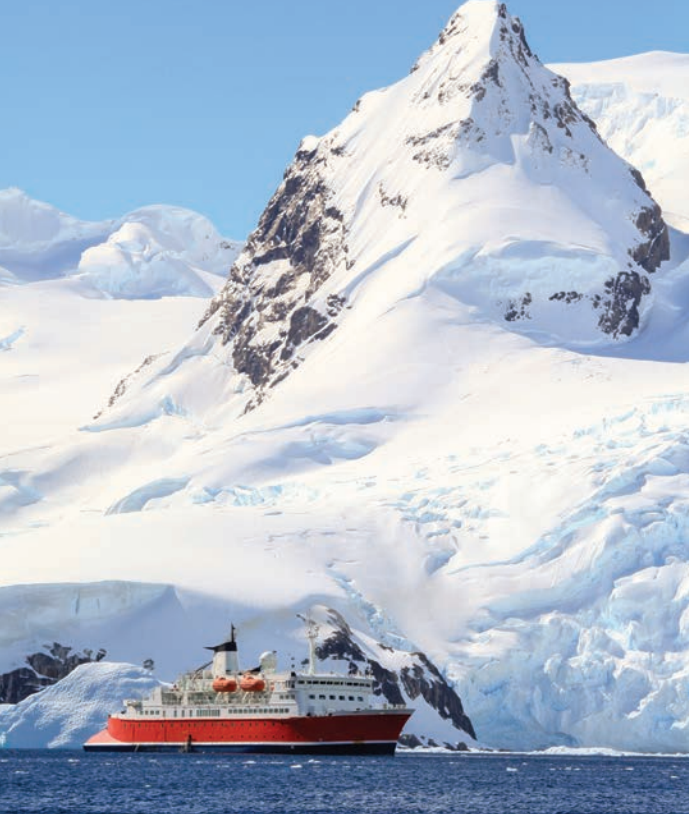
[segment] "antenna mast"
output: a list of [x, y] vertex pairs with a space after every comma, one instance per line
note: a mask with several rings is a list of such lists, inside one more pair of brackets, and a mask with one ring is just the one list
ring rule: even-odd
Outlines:
[[306, 631], [309, 642], [309, 666], [308, 675], [314, 675], [316, 671], [316, 664], [317, 660], [316, 649], [316, 641], [319, 631], [319, 627], [315, 621], [309, 616], [305, 616], [301, 614], [297, 614], [297, 617], [304, 621], [306, 627]]

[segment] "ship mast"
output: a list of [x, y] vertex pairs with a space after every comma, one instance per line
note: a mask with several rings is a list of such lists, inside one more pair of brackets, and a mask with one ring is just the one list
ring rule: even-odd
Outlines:
[[319, 627], [315, 621], [309, 616], [308, 617], [301, 614], [297, 614], [297, 617], [304, 621], [306, 627], [306, 631], [309, 642], [309, 665], [308, 674], [313, 676], [316, 672], [316, 664], [317, 660], [316, 649], [316, 641], [319, 631]]

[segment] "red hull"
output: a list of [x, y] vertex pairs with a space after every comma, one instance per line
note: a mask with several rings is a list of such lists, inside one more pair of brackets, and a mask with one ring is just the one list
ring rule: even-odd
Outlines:
[[206, 720], [128, 720], [110, 716], [106, 730], [90, 739], [83, 748], [94, 751], [111, 750], [219, 749], [240, 751], [359, 752], [393, 753], [397, 739], [411, 713], [407, 711], [387, 711], [307, 717]]

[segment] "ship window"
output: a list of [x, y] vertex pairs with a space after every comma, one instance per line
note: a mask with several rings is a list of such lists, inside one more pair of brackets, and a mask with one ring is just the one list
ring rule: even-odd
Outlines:
[[329, 698], [331, 700], [335, 700], [336, 698], [336, 696], [334, 695], [330, 695]]
[[345, 696], [341, 695], [340, 697], [339, 695], [339, 700], [345, 700]]
[[308, 699], [315, 700], [315, 696], [314, 694], [310, 694]]
[[363, 697], [358, 697], [357, 700], [361, 702], [364, 700]]
[[349, 696], [348, 699], [349, 701], [353, 701], [355, 700], [354, 696]]
[[321, 700], [325, 700], [326, 696], [324, 694], [320, 694], [322, 695], [319, 695], [319, 699]]

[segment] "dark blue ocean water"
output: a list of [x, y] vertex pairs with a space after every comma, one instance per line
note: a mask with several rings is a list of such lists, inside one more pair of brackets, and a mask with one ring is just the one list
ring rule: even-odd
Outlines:
[[523, 814], [689, 814], [689, 759], [656, 758], [537, 756], [411, 756], [354, 758], [332, 757], [295, 759], [269, 756], [140, 755], [88, 754], [74, 752], [0, 751], [0, 813], [5, 814], [166, 814], [173, 811], [188, 814], [216, 814], [220, 812], [295, 814]]

